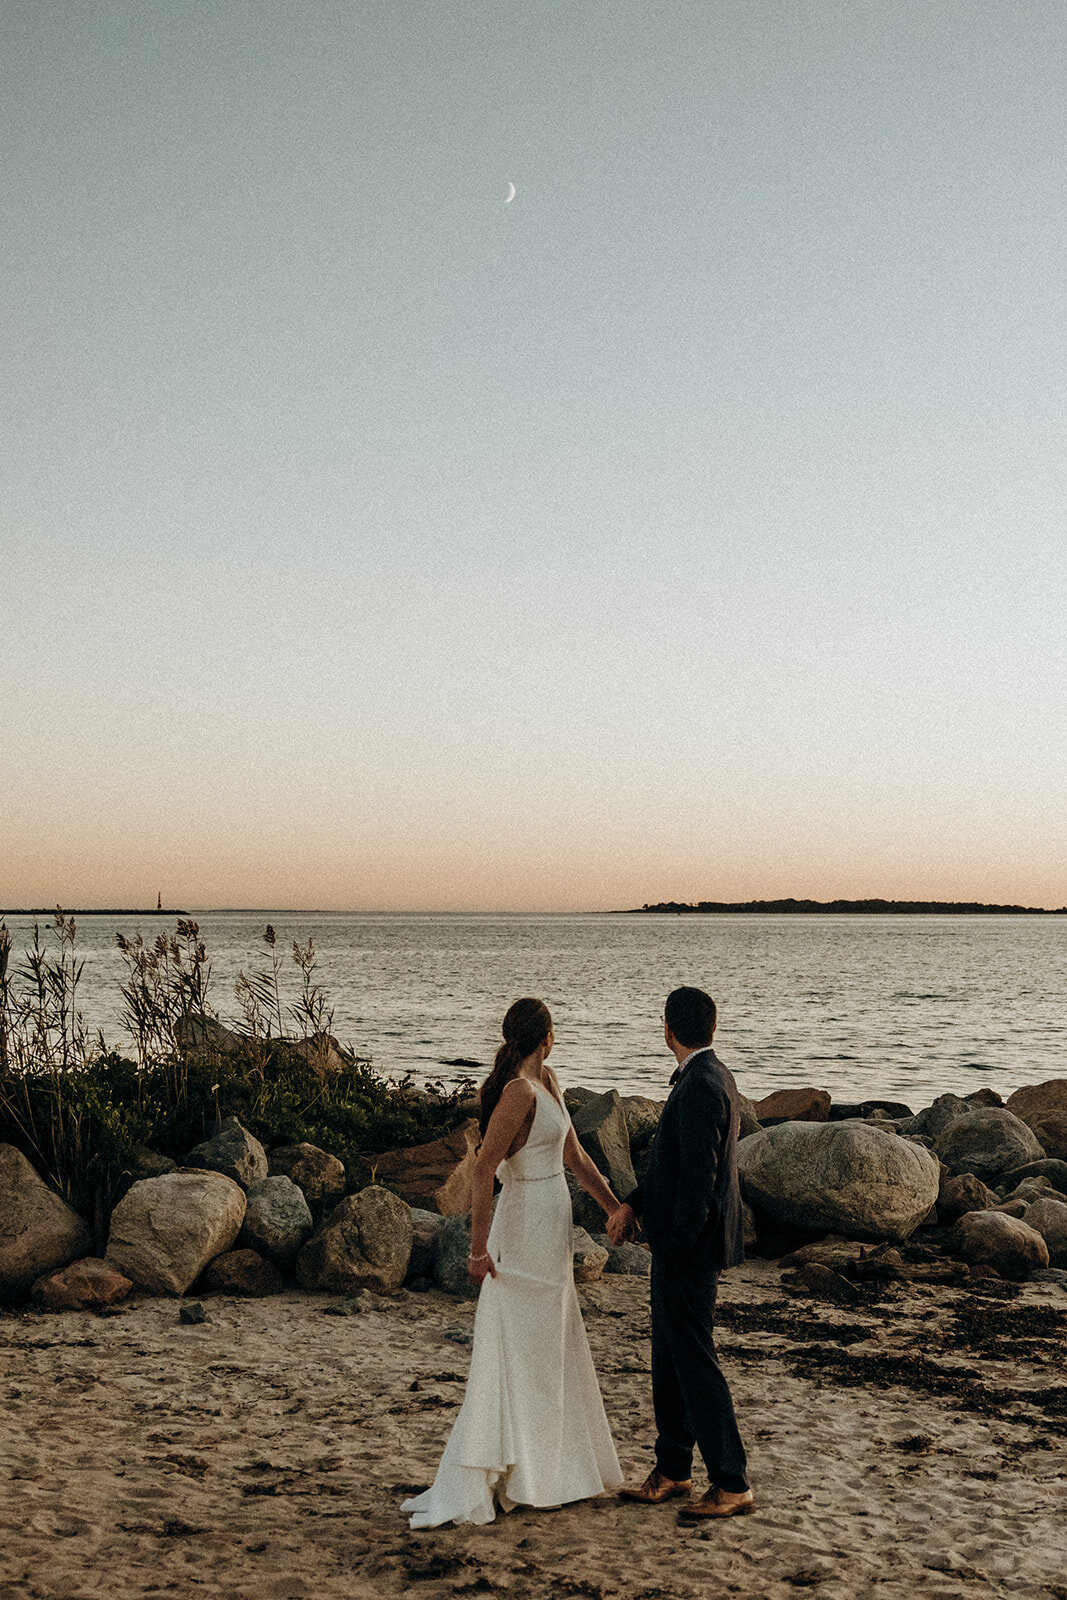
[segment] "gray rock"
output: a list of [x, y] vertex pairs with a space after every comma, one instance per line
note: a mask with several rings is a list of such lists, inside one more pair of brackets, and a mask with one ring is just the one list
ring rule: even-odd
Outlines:
[[1002, 1277], [1015, 1281], [1024, 1281], [1036, 1270], [1049, 1267], [1049, 1251], [1041, 1234], [1020, 1219], [997, 1211], [968, 1213], [959, 1220], [955, 1230], [961, 1254], [973, 1266], [990, 1267]]
[[572, 1238], [572, 1251], [574, 1280], [576, 1284], [584, 1284], [598, 1281], [606, 1267], [609, 1257], [608, 1249], [596, 1243], [586, 1230], [575, 1227]]
[[433, 1276], [438, 1236], [445, 1219], [439, 1214], [419, 1208], [411, 1208], [413, 1231], [413, 1244], [407, 1275], [409, 1279]]
[[239, 1184], [246, 1190], [255, 1182], [268, 1176], [268, 1164], [265, 1150], [258, 1140], [244, 1129], [236, 1117], [226, 1117], [214, 1134], [190, 1151], [185, 1162], [185, 1167], [209, 1170], [221, 1173]]
[[948, 1227], [968, 1212], [992, 1209], [997, 1203], [997, 1196], [989, 1187], [971, 1173], [953, 1175], [945, 1173], [942, 1178], [937, 1202], [939, 1223]]
[[197, 1301], [181, 1305], [179, 1312], [179, 1320], [182, 1325], [196, 1325], [203, 1324], [207, 1318], [206, 1310], [202, 1302]]
[[911, 1120], [914, 1114], [908, 1106], [902, 1103], [874, 1099], [856, 1103], [834, 1102], [830, 1108], [829, 1118], [830, 1122], [845, 1120], [865, 1120], [880, 1112], [890, 1120]]
[[1030, 1281], [1037, 1283], [1047, 1283], [1057, 1285], [1067, 1294], [1067, 1269], [1050, 1267], [1044, 1269], [1040, 1269], [1032, 1273]]
[[364, 1292], [353, 1296], [349, 1296], [338, 1302], [322, 1307], [323, 1314], [340, 1317], [359, 1315], [372, 1308], [369, 1298]]
[[313, 1225], [312, 1215], [302, 1190], [287, 1176], [279, 1174], [258, 1180], [249, 1186], [244, 1220], [238, 1244], [253, 1249], [284, 1269], [291, 1269], [300, 1250], [312, 1233]]
[[784, 1272], [781, 1279], [782, 1287], [793, 1296], [817, 1299], [843, 1305], [855, 1305], [860, 1298], [858, 1291], [846, 1278], [825, 1264], [815, 1261], [804, 1261], [793, 1270]]
[[591, 1236], [595, 1244], [607, 1251], [607, 1261], [603, 1270], [608, 1274], [649, 1277], [651, 1271], [651, 1254], [647, 1249], [633, 1242], [627, 1242], [617, 1246], [611, 1244], [606, 1234], [598, 1233]]
[[302, 1248], [296, 1259], [296, 1276], [302, 1288], [348, 1293], [367, 1287], [386, 1294], [399, 1288], [406, 1277], [412, 1248], [413, 1230], [410, 1209], [402, 1199], [376, 1184], [342, 1200]]
[[437, 1285], [450, 1294], [468, 1298], [478, 1298], [479, 1287], [471, 1282], [467, 1269], [467, 1261], [471, 1247], [471, 1220], [469, 1214], [459, 1214], [445, 1219], [437, 1233], [436, 1251], [433, 1267], [433, 1276]]
[[91, 1234], [82, 1219], [44, 1183], [26, 1157], [12, 1145], [0, 1144], [0, 1295], [18, 1296], [28, 1290], [38, 1278], [92, 1251]]
[[742, 1200], [742, 1213], [743, 1247], [746, 1253], [755, 1249], [758, 1237], [758, 1227], [756, 1215], [752, 1207], [746, 1202]]
[[922, 1147], [867, 1123], [838, 1123], [786, 1122], [755, 1134], [738, 1145], [737, 1160], [743, 1196], [754, 1208], [791, 1227], [835, 1232], [854, 1239], [903, 1241], [926, 1217], [937, 1200], [940, 1172], [937, 1161]]
[[343, 1163], [336, 1157], [307, 1142], [278, 1147], [268, 1153], [268, 1166], [270, 1175], [286, 1176], [301, 1189], [313, 1215], [317, 1215], [325, 1208], [343, 1197], [346, 1185], [346, 1175]]
[[246, 1054], [248, 1050], [248, 1039], [227, 1028], [215, 1018], [206, 1016], [179, 1019], [175, 1025], [175, 1036], [180, 1050], [186, 1053], [221, 1056], [233, 1056]]
[[621, 1096], [629, 1139], [631, 1157], [649, 1143], [655, 1133], [665, 1102], [642, 1096]]
[[1043, 1151], [1032, 1131], [1007, 1109], [984, 1107], [953, 1118], [935, 1139], [934, 1150], [952, 1174], [972, 1173], [987, 1183], [995, 1183], [1000, 1174], [1042, 1157]]
[[946, 1094], [937, 1098], [930, 1107], [925, 1108], [911, 1118], [902, 1121], [899, 1130], [903, 1134], [925, 1137], [934, 1142], [954, 1119], [971, 1113], [974, 1108], [967, 1100], [951, 1094]]
[[740, 1107], [740, 1117], [738, 1138], [743, 1139], [760, 1131], [761, 1126], [755, 1104], [747, 1096], [739, 1095]]
[[1030, 1177], [1046, 1176], [1058, 1192], [1067, 1192], [1067, 1161], [1050, 1158], [1045, 1158], [1024, 1165], [1002, 1175], [1001, 1181], [1010, 1192], [1019, 1183]]
[[134, 1183], [113, 1211], [106, 1255], [133, 1283], [159, 1294], [182, 1295], [190, 1288], [209, 1261], [234, 1245], [243, 1220], [246, 1201], [242, 1187], [221, 1173], [206, 1170], [177, 1172]]
[[1006, 1107], [1030, 1127], [1047, 1157], [1067, 1161], [1067, 1078], [1051, 1080], [1019, 1089], [1009, 1097]]
[[600, 1092], [580, 1085], [576, 1085], [564, 1091], [564, 1103], [568, 1111], [573, 1117], [578, 1110], [590, 1102], [599, 1098]]
[[1004, 1203], [1020, 1200], [1028, 1205], [1039, 1199], [1051, 1196], [1058, 1197], [1049, 1179], [1041, 1176], [1024, 1179], [1012, 1189], [1006, 1189], [1000, 1198]]
[[178, 1163], [166, 1156], [154, 1151], [147, 1147], [141, 1145], [134, 1147], [132, 1154], [132, 1164], [131, 1169], [137, 1178], [145, 1178], [158, 1176], [178, 1170]]
[[635, 1185], [626, 1117], [617, 1091], [611, 1090], [586, 1103], [572, 1117], [575, 1133], [584, 1148], [621, 1200]]
[[1048, 1249], [1050, 1267], [1057, 1268], [1067, 1266], [1067, 1203], [1048, 1197], [1043, 1197], [1030, 1204], [1022, 1220], [1041, 1235]]

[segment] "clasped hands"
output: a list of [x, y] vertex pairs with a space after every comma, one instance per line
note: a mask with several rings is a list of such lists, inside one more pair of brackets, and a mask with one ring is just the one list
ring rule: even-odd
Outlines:
[[606, 1231], [612, 1245], [617, 1246], [634, 1238], [637, 1228], [637, 1221], [635, 1213], [630, 1205], [621, 1202], [606, 1218]]

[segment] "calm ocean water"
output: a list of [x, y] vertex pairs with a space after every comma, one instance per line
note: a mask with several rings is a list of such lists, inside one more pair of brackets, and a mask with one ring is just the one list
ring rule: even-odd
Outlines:
[[[334, 1010], [333, 1032], [388, 1075], [451, 1079], [462, 1074], [445, 1063], [461, 1057], [488, 1065], [499, 1038], [499, 1021], [511, 1000], [526, 992], [544, 997], [554, 1014], [557, 1042], [553, 1062], [564, 1082], [661, 1096], [672, 1061], [664, 1052], [660, 1021], [664, 996], [679, 983], [697, 983], [715, 996], [721, 1017], [715, 1047], [753, 1098], [784, 1086], [825, 1086], [838, 1101], [883, 1096], [920, 1106], [945, 1090], [963, 1094], [986, 1084], [1005, 1094], [1024, 1083], [1067, 1074], [1067, 918], [973, 916], [619, 915], [437, 915], [195, 911], [212, 965], [211, 1000], [224, 1022], [240, 1018], [233, 979], [266, 965], [262, 932], [270, 921], [287, 958], [293, 940], [316, 942], [320, 977]], [[86, 961], [81, 992], [85, 1020], [110, 1043], [123, 1044], [118, 987], [124, 971], [114, 943], [116, 929], [150, 939], [173, 919], [80, 917], [77, 942]], [[23, 948], [31, 924], [8, 918], [17, 953]], [[293, 996], [297, 971], [287, 959]]]

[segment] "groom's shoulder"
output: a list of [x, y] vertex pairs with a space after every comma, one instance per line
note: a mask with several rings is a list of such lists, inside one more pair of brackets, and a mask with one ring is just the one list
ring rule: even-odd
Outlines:
[[692, 1064], [698, 1069], [692, 1076], [694, 1080], [693, 1088], [699, 1083], [704, 1094], [727, 1100], [736, 1099], [738, 1092], [733, 1075], [712, 1050], [701, 1054]]

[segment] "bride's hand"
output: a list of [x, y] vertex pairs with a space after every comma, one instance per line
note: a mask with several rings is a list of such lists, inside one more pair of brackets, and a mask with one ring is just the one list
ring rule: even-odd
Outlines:
[[468, 1275], [473, 1283], [480, 1285], [486, 1276], [497, 1277], [496, 1267], [491, 1257], [486, 1251], [477, 1255], [468, 1256], [467, 1263]]

